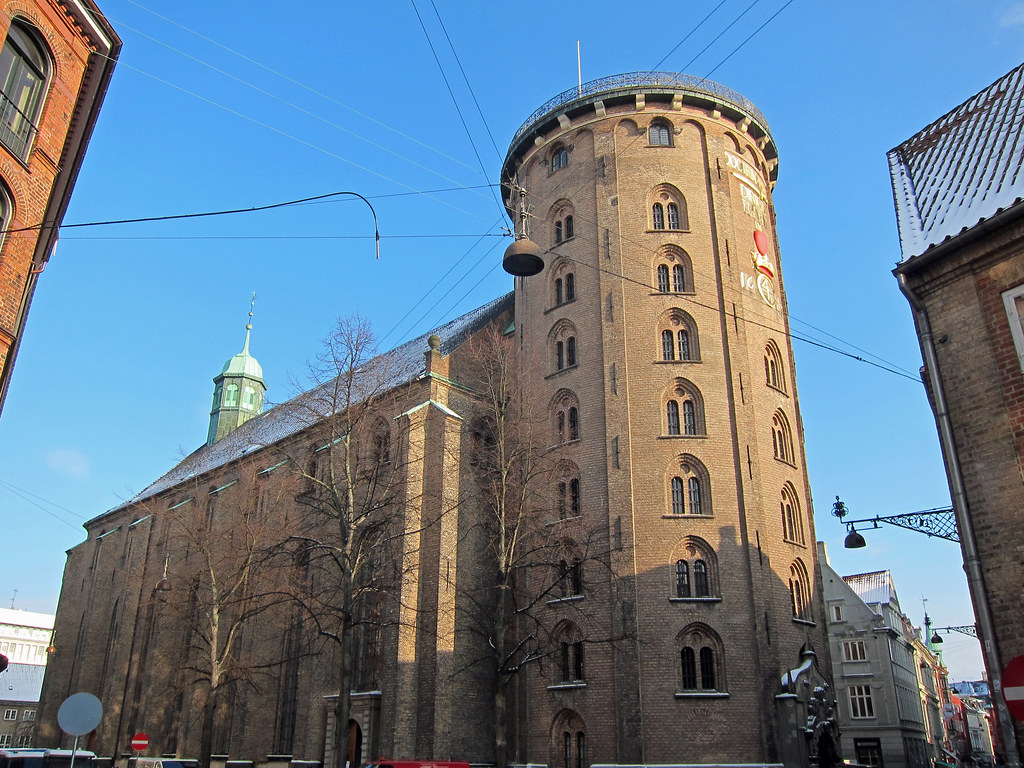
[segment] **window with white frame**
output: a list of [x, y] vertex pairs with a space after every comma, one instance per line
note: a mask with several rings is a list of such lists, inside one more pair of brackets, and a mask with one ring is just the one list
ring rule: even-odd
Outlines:
[[851, 712], [851, 717], [855, 719], [874, 718], [872, 697], [869, 685], [852, 685], [849, 689], [849, 696]]
[[859, 640], [857, 641], [845, 641], [842, 643], [843, 657], [843, 661], [863, 661], [867, 660], [866, 651], [866, 646], [864, 641]]
[[29, 722], [35, 720], [35, 716], [36, 712], [34, 709], [25, 709], [23, 715], [23, 721]]
[[11, 746], [13, 734], [8, 733], [4, 734], [0, 734], [0, 747], [6, 748]]
[[831, 605], [832, 613], [832, 620], [835, 622], [839, 622], [843, 621], [842, 606], [838, 604]]
[[5, 709], [4, 721], [13, 721], [17, 720], [18, 713], [18, 709]]
[[1024, 284], [1004, 292], [1002, 296], [1009, 323], [1010, 331], [1015, 347], [1018, 359], [1022, 372], [1024, 372]]

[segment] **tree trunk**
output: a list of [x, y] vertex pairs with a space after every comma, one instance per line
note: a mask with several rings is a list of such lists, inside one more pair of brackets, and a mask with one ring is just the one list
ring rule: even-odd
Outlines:
[[346, 620], [339, 637], [338, 647], [339, 659], [339, 674], [338, 697], [334, 710], [335, 718], [333, 738], [335, 750], [335, 768], [346, 768], [349, 745], [350, 695], [350, 677], [348, 645], [348, 624]]
[[202, 712], [202, 719], [198, 760], [200, 768], [210, 768], [212, 751], [214, 725], [216, 714], [217, 689], [211, 686], [208, 690]]

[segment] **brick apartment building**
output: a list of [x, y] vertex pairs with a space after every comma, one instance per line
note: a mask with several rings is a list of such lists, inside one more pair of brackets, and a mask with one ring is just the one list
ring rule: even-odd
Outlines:
[[1024, 653], [1024, 571], [1021, 561], [1024, 532], [1022, 462], [1024, 458], [1024, 208], [1022, 101], [1024, 94], [1024, 68], [1020, 66], [889, 152], [903, 260], [894, 272], [911, 305], [925, 362], [924, 375], [936, 418], [979, 631], [1008, 764], [1019, 765], [1024, 733], [1020, 722], [1012, 723], [1003, 701], [1000, 678], [1004, 665]]
[[[637, 73], [587, 83], [547, 102], [516, 132], [502, 172], [510, 214], [526, 189], [529, 237], [542, 247], [547, 267], [538, 275], [516, 279], [513, 293], [362, 366], [357, 390], [365, 393], [374, 370], [387, 370], [388, 404], [378, 422], [376, 466], [399, 467], [401, 495], [384, 518], [416, 541], [373, 567], [383, 572], [400, 562], [393, 607], [361, 606], [360, 615], [378, 617], [355, 641], [349, 756], [354, 763], [387, 756], [495, 762], [495, 718], [509, 722], [508, 761], [581, 768], [597, 763], [834, 763], [838, 739], [808, 480], [771, 197], [778, 156], [763, 115], [743, 96], [711, 82], [668, 73]], [[262, 414], [263, 372], [249, 354], [247, 344], [217, 378], [208, 442], [133, 500], [89, 521], [87, 540], [69, 552], [57, 620], [54, 658], [44, 687], [40, 728], [56, 742], [55, 707], [71, 691], [90, 690], [103, 700], [107, 716], [88, 743], [97, 754], [121, 761], [132, 732], [146, 730], [154, 753], [195, 757], [200, 736], [195, 694], [180, 683], [195, 640], [167, 612], [196, 593], [180, 582], [181, 562], [198, 555], [168, 538], [175, 521], [204, 515], [211, 538], [223, 525], [241, 532], [250, 506], [266, 510], [270, 495], [281, 503], [266, 519], [301, 527], [303, 489], [288, 490], [292, 477], [323, 472], [318, 458], [351, 443], [352, 429], [330, 440], [325, 423], [300, 418], [306, 403], [331, 382]], [[496, 640], [473, 631], [494, 584], [491, 539], [480, 532], [486, 505], [471, 493], [493, 449], [493, 426], [476, 398], [481, 375], [472, 347], [492, 326], [515, 340], [523, 402], [548, 471], [525, 516], [535, 545], [559, 553], [518, 573], [530, 611], [517, 602], [512, 646], [524, 649], [515, 668], [487, 666]], [[286, 657], [232, 692], [216, 723], [212, 749], [227, 760], [330, 761], [336, 657], [314, 647], [315, 631], [281, 607], [246, 629], [241, 647]], [[506, 673], [512, 681], [503, 719], [492, 691]]]
[[0, 18], [0, 32], [6, 37], [0, 57], [0, 228], [0, 349], [0, 405], [2, 409], [36, 283], [56, 243], [59, 226], [66, 209], [122, 43], [92, 0], [11, 0], [5, 3]]

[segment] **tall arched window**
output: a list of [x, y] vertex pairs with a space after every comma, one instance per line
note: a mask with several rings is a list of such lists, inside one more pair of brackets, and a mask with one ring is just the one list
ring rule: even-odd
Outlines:
[[17, 156], [24, 159], [34, 137], [51, 67], [51, 58], [38, 41], [38, 37], [32, 27], [16, 17], [11, 23], [0, 57], [0, 87], [2, 91], [2, 113], [0, 117], [0, 140]]
[[653, 230], [661, 230], [665, 228], [664, 213], [664, 206], [660, 203], [655, 203], [652, 207]]
[[766, 346], [764, 354], [764, 361], [766, 381], [767, 385], [783, 392], [786, 391], [783, 372], [782, 359], [780, 352], [774, 341], [769, 341]]
[[682, 405], [683, 419], [683, 434], [688, 435], [698, 435], [696, 407], [693, 400], [685, 400]]
[[783, 529], [784, 539], [790, 542], [798, 544], [804, 544], [804, 534], [801, 514], [794, 490], [788, 482], [783, 488], [781, 493], [780, 508]]
[[710, 479], [707, 471], [701, 462], [691, 455], [683, 454], [677, 458], [675, 466], [670, 468], [666, 476], [668, 495], [666, 502], [668, 508], [667, 512], [672, 515], [696, 515], [709, 516], [713, 514], [710, 490]]
[[568, 413], [568, 438], [570, 441], [579, 439], [579, 423], [578, 408], [574, 406], [569, 408]]
[[679, 403], [675, 400], [669, 400], [666, 405], [667, 417], [667, 434], [672, 435], [680, 435], [680, 424]]
[[771, 426], [774, 458], [791, 464], [795, 461], [791, 430], [788, 421], [785, 416], [781, 411], [777, 411], [773, 417]]
[[676, 203], [671, 202], [666, 205], [668, 218], [668, 229], [672, 230], [676, 230], [680, 229], [679, 207]]
[[800, 561], [796, 560], [791, 564], [789, 580], [793, 618], [801, 620], [810, 620], [811, 616], [810, 609], [810, 586], [806, 570]]
[[676, 562], [675, 567], [676, 596], [680, 598], [689, 598], [691, 595], [689, 575], [689, 563], [685, 560], [681, 559]]
[[671, 330], [664, 330], [662, 333], [662, 360], [669, 361], [675, 360], [675, 352], [674, 337]]
[[680, 669], [680, 693], [697, 692], [725, 691], [721, 640], [710, 628], [702, 624], [693, 624], [682, 631], [676, 641], [679, 649]]
[[669, 272], [669, 267], [665, 264], [658, 264], [657, 271], [658, 291], [662, 293], [670, 293]]
[[684, 491], [683, 479], [675, 475], [671, 480], [671, 488], [672, 514], [677, 515], [681, 515], [685, 513]]
[[570, 367], [577, 365], [576, 354], [576, 338], [573, 336], [569, 336], [566, 341], [566, 365]]
[[570, 272], [565, 275], [566, 301], [573, 301], [575, 298], [575, 284], [574, 273]]
[[709, 587], [706, 563], [702, 560], [698, 559], [693, 562], [693, 584], [695, 597], [709, 597]]
[[551, 171], [554, 172], [566, 166], [568, 157], [567, 150], [565, 146], [559, 146], [554, 149], [551, 156]]
[[691, 360], [690, 352], [689, 331], [685, 329], [678, 330], [678, 358], [681, 360]]
[[239, 387], [235, 384], [229, 384], [225, 389], [224, 406], [233, 407], [238, 406], [239, 398]]
[[673, 290], [677, 293], [687, 292], [686, 270], [681, 264], [675, 264], [672, 271], [673, 277]]

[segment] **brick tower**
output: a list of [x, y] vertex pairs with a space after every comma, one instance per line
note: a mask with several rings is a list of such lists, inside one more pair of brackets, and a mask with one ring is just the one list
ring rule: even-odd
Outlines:
[[551, 445], [561, 468], [553, 499], [570, 492], [572, 504], [554, 500], [553, 534], [571, 539], [575, 519], [604, 534], [604, 567], [588, 567], [568, 600], [551, 600], [553, 643], [562, 643], [564, 663], [533, 672], [520, 691], [519, 752], [556, 767], [581, 768], [592, 763], [799, 763], [816, 754], [825, 765], [834, 759], [834, 700], [827, 678], [828, 662], [810, 496], [771, 195], [777, 174], [777, 151], [764, 117], [746, 98], [713, 82], [670, 73], [638, 73], [601, 79], [560, 94], [533, 113], [513, 138], [502, 172], [510, 213], [519, 202], [515, 184], [527, 191], [529, 237], [544, 250], [545, 268], [539, 275], [515, 279], [516, 326], [525, 354], [537, 371], [534, 405], [550, 412]]

